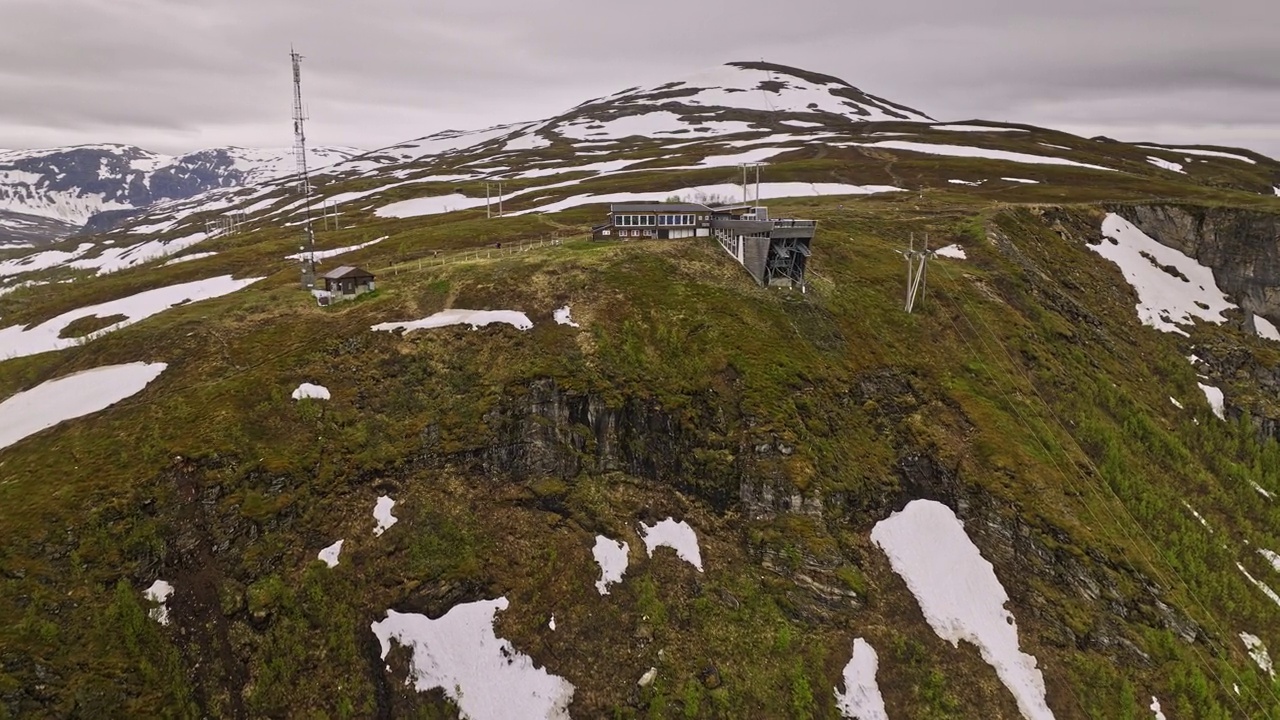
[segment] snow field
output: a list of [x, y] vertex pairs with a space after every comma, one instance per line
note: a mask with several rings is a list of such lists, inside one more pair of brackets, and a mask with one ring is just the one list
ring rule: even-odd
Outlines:
[[319, 551], [317, 558], [324, 562], [328, 567], [333, 568], [339, 564], [339, 557], [344, 541], [340, 539], [331, 545], [326, 547]]
[[451, 309], [441, 311], [420, 320], [382, 323], [371, 326], [373, 331], [393, 331], [402, 328], [406, 331], [435, 328], [463, 324], [471, 325], [472, 330], [495, 323], [506, 323], [520, 330], [527, 330], [533, 327], [533, 323], [524, 312], [500, 310], [477, 310]]
[[1263, 672], [1267, 673], [1273, 681], [1276, 676], [1272, 660], [1262, 640], [1258, 637], [1246, 632], [1240, 632], [1239, 637], [1244, 644], [1251, 658]]
[[670, 517], [651, 526], [640, 523], [640, 532], [648, 554], [651, 558], [656, 549], [664, 546], [674, 549], [678, 557], [694, 566], [699, 572], [703, 571], [700, 549], [696, 533], [685, 521], [676, 522]]
[[1146, 161], [1157, 167], [1167, 170], [1183, 174], [1186, 174], [1183, 169], [1183, 165], [1178, 163], [1169, 161], [1153, 156], [1148, 156]]
[[515, 649], [509, 641], [497, 637], [493, 629], [497, 612], [508, 607], [508, 599], [500, 598], [456, 605], [436, 621], [424, 615], [387, 611], [385, 620], [372, 623], [371, 629], [378, 639], [384, 661], [390, 652], [392, 640], [412, 651], [409, 681], [419, 693], [440, 687], [458, 706], [462, 717], [472, 720], [569, 720], [568, 710], [575, 688], [569, 682], [536, 666], [531, 658]]
[[296, 400], [307, 399], [317, 399], [328, 400], [332, 398], [330, 392], [326, 387], [319, 385], [304, 382], [295, 389], [291, 395], [292, 399]]
[[162, 625], [168, 625], [170, 621], [167, 605], [167, 601], [174, 591], [173, 585], [163, 580], [157, 579], [143, 594], [146, 599], [152, 602], [158, 603], [158, 607], [150, 609], [148, 615]]
[[[257, 277], [238, 280], [226, 275], [217, 277], [149, 290], [127, 297], [70, 311], [28, 329], [23, 326], [12, 326], [0, 329], [0, 359], [19, 357], [68, 348], [122, 328], [178, 305], [227, 295], [262, 279]], [[81, 338], [60, 338], [60, 334], [72, 321], [91, 316], [106, 318], [121, 314], [126, 318]]]
[[164, 363], [135, 363], [104, 366], [67, 375], [41, 383], [33, 388], [14, 394], [0, 403], [0, 450], [29, 436], [68, 420], [95, 413], [139, 392], [160, 375], [168, 366]]
[[566, 325], [572, 327], [580, 327], [580, 325], [572, 320], [571, 313], [571, 308], [568, 304], [555, 310], [553, 315], [554, 320], [557, 324]]
[[596, 588], [601, 595], [609, 594], [608, 586], [620, 582], [629, 564], [629, 546], [626, 542], [613, 540], [601, 535], [596, 537], [596, 541], [593, 549], [593, 556], [601, 571], [601, 578], [596, 583]]
[[[1162, 331], [1188, 335], [1177, 325], [1190, 323], [1196, 318], [1219, 324], [1225, 320], [1223, 311], [1236, 307], [1218, 286], [1211, 270], [1189, 257], [1152, 239], [1131, 223], [1118, 215], [1107, 214], [1101, 229], [1106, 239], [1098, 245], [1088, 245], [1089, 249], [1118, 265], [1125, 277], [1138, 294], [1139, 302], [1136, 307], [1142, 323]], [[1176, 276], [1165, 270], [1167, 266], [1181, 275]]]
[[1016, 621], [1004, 607], [1009, 599], [993, 568], [966, 534], [962, 523], [948, 507], [935, 501], [916, 500], [876, 525], [871, 532], [871, 540], [885, 552], [895, 572], [901, 576], [916, 599], [926, 620], [939, 637], [957, 646], [962, 639], [973, 644], [1013, 695], [1023, 716], [1029, 720], [1042, 720], [1054, 717], [1046, 702], [1044, 679], [1033, 656], [1020, 652]]
[[376, 501], [373, 513], [376, 523], [376, 525], [373, 532], [375, 536], [380, 536], [388, 529], [398, 522], [398, 518], [392, 515], [392, 510], [396, 502], [388, 496], [384, 495], [379, 497]]
[[842, 674], [845, 692], [835, 691], [837, 708], [843, 717], [852, 720], [888, 720], [883, 699], [876, 680], [878, 665], [878, 656], [873, 647], [862, 638], [855, 638], [853, 645], [852, 655]]
[[1003, 160], [1028, 164], [1063, 165], [1098, 170], [1115, 171], [1111, 168], [1089, 164], [1063, 158], [977, 147], [892, 140], [869, 143], [832, 143], [844, 147], [863, 147], [910, 151], [929, 154], [958, 157], [967, 157]]
[[955, 259], [968, 259], [964, 249], [958, 245], [952, 244], [934, 251], [934, 254], [943, 257]]
[[1218, 388], [1201, 383], [1197, 384], [1204, 394], [1214, 414], [1220, 419], [1225, 419], [1225, 404], [1223, 391]]
[[[390, 236], [382, 236], [373, 240], [356, 245], [326, 250], [316, 251], [312, 254], [315, 260], [319, 261], [363, 249], [377, 244], [387, 239]], [[302, 260], [308, 255], [304, 251], [286, 256], [286, 259], [295, 260]]]

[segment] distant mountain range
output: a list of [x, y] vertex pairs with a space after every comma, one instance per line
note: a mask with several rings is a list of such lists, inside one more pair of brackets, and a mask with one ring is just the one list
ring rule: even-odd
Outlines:
[[[178, 156], [162, 155], [131, 145], [103, 144], [31, 150], [0, 150], [0, 245], [61, 238], [81, 227], [98, 212], [138, 210], [163, 201], [185, 199], [210, 190], [257, 183], [292, 173], [296, 164], [291, 150], [228, 147], [202, 150]], [[348, 148], [320, 147], [309, 150], [309, 165], [316, 168], [350, 158], [362, 151]]]

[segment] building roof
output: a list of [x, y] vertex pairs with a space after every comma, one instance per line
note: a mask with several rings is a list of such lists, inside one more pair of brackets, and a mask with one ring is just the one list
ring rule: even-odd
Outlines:
[[358, 267], [348, 266], [341, 266], [323, 275], [321, 278], [335, 280], [349, 278], [374, 277], [373, 273], [369, 272]]
[[610, 204], [610, 213], [629, 212], [710, 212], [710, 208], [705, 205], [693, 203], [638, 202]]

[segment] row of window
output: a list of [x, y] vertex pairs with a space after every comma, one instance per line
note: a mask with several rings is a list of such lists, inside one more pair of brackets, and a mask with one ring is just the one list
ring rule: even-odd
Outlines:
[[692, 214], [670, 215], [665, 214], [661, 215], [614, 215], [614, 225], [620, 227], [666, 225], [694, 225], [697, 221], [697, 216]]

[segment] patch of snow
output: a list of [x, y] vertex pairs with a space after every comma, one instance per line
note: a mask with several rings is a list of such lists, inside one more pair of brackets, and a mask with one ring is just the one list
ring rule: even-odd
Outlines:
[[[0, 329], [0, 359], [21, 357], [54, 350], [60, 350], [87, 342], [178, 305], [214, 298], [235, 292], [263, 278], [233, 279], [228, 275], [145, 291], [128, 297], [70, 311], [30, 328], [19, 325]], [[81, 318], [93, 316], [105, 318], [124, 314], [125, 319], [80, 338], [60, 338], [60, 333], [72, 322]]]
[[166, 602], [175, 590], [171, 584], [163, 580], [157, 579], [144, 593], [144, 597], [151, 602], [158, 603], [158, 606], [149, 610], [149, 616], [162, 625], [168, 625], [170, 621]]
[[310, 399], [318, 399], [327, 400], [331, 399], [330, 391], [326, 387], [319, 385], [304, 382], [297, 387], [293, 392], [291, 396], [293, 400]]
[[392, 638], [412, 651], [409, 680], [419, 693], [439, 687], [457, 705], [462, 716], [471, 720], [569, 720], [568, 708], [575, 690], [572, 684], [536, 666], [531, 658], [515, 649], [509, 641], [497, 637], [494, 632], [495, 613], [508, 607], [507, 598], [500, 598], [456, 605], [436, 621], [422, 615], [387, 610], [386, 620], [372, 623], [371, 629], [380, 643], [381, 657], [385, 660], [391, 648]]
[[[598, 194], [580, 194], [542, 206], [506, 214], [513, 216], [534, 213], [551, 213], [585, 205], [629, 202], [634, 201], [660, 201], [675, 194], [690, 202], [697, 202], [699, 197], [741, 197], [741, 185], [726, 184], [702, 186], [677, 188], [644, 193], [634, 192], [621, 192]], [[759, 184], [760, 199], [814, 196], [845, 195], [857, 195], [901, 191], [899, 187], [874, 185], [860, 186], [841, 183], [821, 183], [779, 182]]]
[[1237, 562], [1237, 566], [1240, 571], [1251, 583], [1265, 594], [1270, 599], [1280, 607], [1280, 594], [1277, 594], [1271, 587], [1260, 581], [1250, 574], [1247, 570], [1241, 563]]
[[641, 534], [648, 554], [651, 558], [656, 548], [666, 546], [675, 550], [678, 557], [694, 566], [699, 572], [703, 571], [700, 549], [696, 533], [685, 521], [676, 522], [670, 517], [651, 526], [640, 523]]
[[958, 245], [952, 244], [934, 251], [934, 254], [939, 256], [956, 259], [968, 259], [964, 249]]
[[1183, 500], [1183, 504], [1192, 515], [1211, 533], [1214, 532], [1212, 528], [1203, 516], [1190, 505], [1187, 501]]
[[1153, 713], [1155, 720], [1167, 720], [1166, 717], [1162, 711], [1160, 703], [1156, 696], [1152, 696], [1152, 701], [1149, 708]]
[[21, 257], [0, 261], [0, 277], [6, 277], [65, 265], [96, 247], [95, 243], [81, 243], [73, 251], [49, 250], [35, 253]]
[[885, 552], [895, 572], [902, 577], [917, 600], [926, 619], [937, 635], [957, 646], [962, 639], [974, 644], [1015, 698], [1022, 715], [1030, 720], [1054, 718], [1046, 702], [1044, 678], [1033, 656], [1020, 652], [1015, 618], [1005, 608], [1008, 597], [993, 568], [966, 534], [962, 523], [948, 507], [935, 501], [916, 500], [873, 527], [871, 540]]
[[580, 327], [580, 325], [572, 320], [571, 315], [571, 307], [567, 305], [554, 311], [554, 321], [558, 324], [574, 327]]
[[948, 183], [961, 185], [972, 186], [980, 186], [982, 183], [982, 181], [977, 181], [977, 182], [958, 179], [949, 179]]
[[504, 151], [511, 151], [532, 150], [545, 148], [550, 146], [551, 142], [544, 137], [535, 133], [531, 133], [509, 140], [504, 146]]
[[853, 645], [852, 656], [843, 671], [844, 693], [835, 691], [837, 708], [843, 717], [853, 720], [888, 720], [883, 697], [879, 689], [876, 677], [878, 666], [878, 657], [873, 647], [862, 638], [855, 638]]
[[1235, 154], [1218, 151], [1205, 150], [1189, 148], [1168, 148], [1145, 145], [1137, 146], [1145, 149], [1162, 150], [1186, 154], [1238, 160], [1251, 164], [1258, 164], [1255, 160], [1247, 157]]
[[98, 412], [141, 391], [166, 369], [167, 364], [135, 362], [127, 364], [104, 366], [70, 374], [44, 382], [30, 389], [16, 393], [0, 403], [0, 449], [10, 446], [29, 436], [68, 420]]
[[556, 624], [555, 617], [553, 614], [548, 622], [548, 626], [551, 631], [556, 631]]
[[1252, 486], [1256, 491], [1267, 499], [1272, 500], [1274, 499], [1274, 495], [1255, 482], [1251, 481]]
[[824, 127], [823, 123], [812, 122], [796, 120], [785, 120], [783, 123], [794, 127], [806, 128]]
[[646, 687], [652, 684], [656, 678], [657, 672], [657, 667], [652, 667], [642, 675], [636, 684], [641, 687]]
[[1254, 314], [1253, 317], [1256, 333], [1260, 337], [1271, 340], [1280, 341], [1280, 330], [1271, 322], [1262, 316]]
[[370, 327], [375, 331], [392, 331], [403, 328], [407, 331], [436, 328], [462, 324], [470, 325], [473, 330], [494, 323], [506, 323], [520, 330], [528, 330], [534, 326], [525, 313], [516, 311], [500, 310], [478, 310], [450, 309], [441, 311], [421, 320], [381, 323]]
[[1197, 383], [1204, 394], [1214, 414], [1219, 418], [1225, 420], [1225, 408], [1224, 395], [1221, 389], [1201, 383]]
[[1040, 181], [1029, 179], [1009, 177], [1002, 177], [1001, 179], [1006, 181], [1011, 182], [1026, 184], [1040, 184]]
[[374, 530], [374, 535], [379, 536], [392, 526], [398, 522], [398, 519], [392, 515], [392, 510], [395, 504], [394, 500], [384, 494], [378, 498], [373, 511], [373, 515], [377, 523]]
[[339, 557], [344, 541], [341, 539], [319, 551], [318, 555], [318, 559], [324, 562], [328, 567], [333, 568], [339, 564]]
[[1265, 645], [1259, 637], [1246, 632], [1240, 632], [1239, 636], [1246, 647], [1250, 656], [1256, 664], [1274, 680], [1276, 676], [1273, 664]]
[[[1151, 238], [1127, 220], [1115, 214], [1108, 214], [1101, 227], [1106, 240], [1097, 245], [1088, 245], [1089, 249], [1115, 263], [1138, 294], [1139, 302], [1136, 308], [1143, 323], [1162, 331], [1188, 335], [1177, 325], [1191, 323], [1193, 317], [1220, 324], [1225, 320], [1223, 311], [1236, 307], [1216, 283], [1212, 270], [1194, 259]], [[1181, 277], [1170, 274], [1163, 267], [1172, 267]]]
[[609, 594], [608, 585], [620, 582], [628, 566], [629, 560], [629, 545], [623, 541], [615, 541], [598, 534], [593, 550], [593, 556], [601, 571], [601, 578], [596, 583], [596, 588], [601, 595]]
[[1173, 397], [1169, 395], [1169, 399], [1172, 404], [1179, 409], [1183, 409], [1183, 404]]
[[871, 143], [848, 143], [847, 146], [877, 148], [908, 151], [945, 156], [982, 158], [1032, 164], [1061, 165], [1108, 171], [1114, 171], [1110, 168], [1083, 163], [1063, 158], [969, 146], [963, 146], [905, 141], [888, 140]]
[[375, 216], [382, 218], [407, 218], [465, 210], [483, 206], [488, 202], [493, 202], [496, 206], [497, 199], [473, 198], [457, 193], [452, 193], [447, 195], [439, 196], [415, 198], [392, 203], [379, 208], [374, 212]]
[[1280, 573], [1280, 554], [1266, 549], [1258, 549], [1259, 554], [1263, 556], [1272, 566], [1276, 572]]
[[1178, 163], [1166, 160], [1153, 156], [1148, 156], [1146, 161], [1160, 168], [1182, 174], [1186, 174], [1183, 169], [1183, 165]]
[[[320, 251], [316, 251], [311, 255], [318, 261], [363, 249], [379, 243], [387, 239], [389, 236], [383, 236], [370, 241], [352, 246]], [[295, 260], [303, 260], [308, 254], [304, 252], [301, 252], [286, 256], [286, 259]]]
[[214, 256], [218, 254], [217, 252], [198, 252], [169, 260], [162, 266], [169, 266], [177, 264], [196, 260]]

